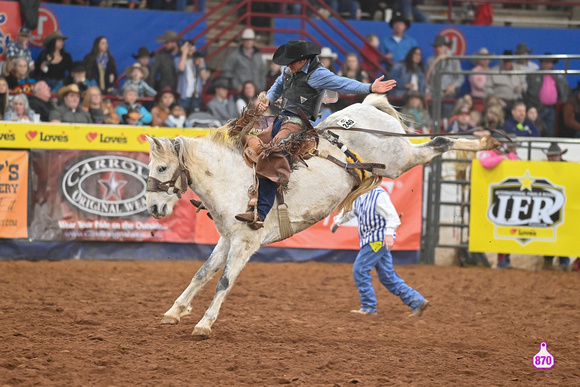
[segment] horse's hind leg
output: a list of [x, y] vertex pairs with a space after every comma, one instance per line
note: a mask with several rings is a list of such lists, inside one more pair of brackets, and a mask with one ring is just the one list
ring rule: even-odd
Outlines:
[[177, 324], [182, 316], [189, 314], [191, 309], [190, 304], [195, 295], [213, 276], [218, 271], [223, 267], [226, 261], [228, 251], [230, 246], [229, 241], [222, 237], [218, 242], [207, 261], [199, 269], [184, 292], [177, 298], [173, 305], [164, 315], [161, 324]]
[[251, 255], [260, 247], [261, 233], [255, 232], [252, 238], [238, 238], [232, 241], [225, 268], [218, 282], [213, 300], [210, 306], [205, 313], [203, 318], [199, 321], [191, 335], [208, 336], [211, 334], [211, 327], [217, 318], [222, 304], [224, 302], [227, 295], [233, 286], [236, 279], [248, 261]]

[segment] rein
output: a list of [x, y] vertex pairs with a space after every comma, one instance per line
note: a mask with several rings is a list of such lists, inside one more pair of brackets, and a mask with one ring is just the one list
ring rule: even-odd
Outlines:
[[[165, 192], [169, 194], [176, 194], [179, 199], [181, 198], [181, 194], [185, 193], [191, 183], [191, 180], [189, 171], [184, 164], [184, 157], [179, 158], [180, 150], [180, 143], [171, 138], [171, 142], [177, 155], [178, 161], [178, 167], [175, 171], [171, 179], [163, 182], [151, 176], [148, 177], [146, 189], [147, 192]], [[176, 186], [176, 184], [179, 180], [181, 189]]]
[[442, 137], [470, 135], [477, 131], [482, 130], [487, 130], [491, 132], [495, 132], [502, 136], [511, 141], [507, 136], [495, 129], [486, 129], [481, 127], [477, 127], [468, 131], [460, 133], [445, 133], [428, 135], [424, 134], [414, 133], [402, 133], [388, 132], [377, 130], [363, 128], [359, 128], [355, 127], [345, 128], [341, 126], [330, 126], [318, 131], [321, 132], [333, 129], [334, 130], [343, 130], [354, 131], [378, 135], [400, 137]]

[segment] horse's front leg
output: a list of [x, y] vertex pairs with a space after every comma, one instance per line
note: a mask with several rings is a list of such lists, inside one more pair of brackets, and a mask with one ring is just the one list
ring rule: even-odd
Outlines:
[[213, 300], [210, 306], [205, 313], [203, 318], [199, 321], [191, 335], [208, 336], [211, 334], [211, 328], [218, 316], [221, 306], [229, 292], [232, 288], [236, 279], [254, 252], [260, 247], [260, 243], [262, 236], [262, 230], [260, 231], [251, 231], [250, 237], [238, 237], [232, 241], [228, 255], [226, 266], [218, 282]]
[[207, 261], [199, 269], [184, 292], [177, 298], [173, 305], [164, 315], [161, 324], [177, 324], [182, 316], [189, 314], [191, 310], [191, 305], [192, 300], [196, 294], [225, 264], [230, 245], [229, 241], [222, 237], [218, 242]]

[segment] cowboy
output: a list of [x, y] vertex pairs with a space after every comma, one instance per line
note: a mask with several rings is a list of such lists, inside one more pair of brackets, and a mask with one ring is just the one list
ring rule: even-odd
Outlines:
[[50, 112], [49, 117], [50, 122], [79, 123], [91, 123], [93, 122], [90, 114], [79, 106], [80, 98], [80, 91], [77, 84], [74, 83], [63, 87], [57, 93], [59, 99], [63, 101], [63, 105], [57, 107]]
[[278, 185], [287, 185], [290, 174], [290, 165], [284, 154], [277, 147], [281, 140], [285, 139], [293, 133], [302, 132], [304, 123], [299, 116], [300, 109], [312, 122], [317, 119], [322, 100], [322, 96], [325, 89], [333, 90], [345, 94], [385, 93], [397, 85], [394, 80], [383, 81], [383, 76], [377, 79], [371, 85], [335, 75], [321, 64], [318, 55], [322, 52], [316, 44], [302, 40], [290, 40], [287, 44], [280, 46], [273, 55], [273, 62], [284, 67], [282, 73], [277, 79], [266, 95], [267, 99], [258, 103], [257, 108], [261, 111], [265, 111], [271, 103], [281, 98], [281, 106], [279, 114], [271, 126], [258, 136], [265, 143], [269, 143], [269, 152], [262, 152], [258, 158], [255, 169], [259, 179], [257, 210], [257, 220], [251, 207], [248, 212], [236, 215], [236, 219], [248, 223], [252, 228], [257, 229], [263, 227], [263, 222], [273, 205]]
[[174, 31], [166, 31], [163, 35], [157, 38], [156, 41], [163, 44], [162, 48], [156, 53], [151, 66], [151, 71], [146, 83], [158, 91], [165, 87], [169, 87], [173, 90], [176, 90], [178, 76], [174, 61], [174, 56], [179, 52], [179, 43], [184, 40]]

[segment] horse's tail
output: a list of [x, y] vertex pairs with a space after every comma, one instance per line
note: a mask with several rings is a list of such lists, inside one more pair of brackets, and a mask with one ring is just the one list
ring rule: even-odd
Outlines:
[[382, 111], [395, 118], [401, 125], [405, 131], [408, 131], [408, 127], [404, 122], [404, 118], [399, 111], [396, 110], [394, 106], [390, 104], [386, 95], [382, 94], [369, 94], [362, 103], [363, 104], [372, 106]]
[[345, 213], [351, 211], [353, 206], [354, 201], [360, 196], [372, 190], [380, 185], [382, 181], [382, 177], [374, 175], [364, 179], [358, 187], [349, 193], [345, 199], [340, 203], [338, 207], [338, 211], [344, 211]]

